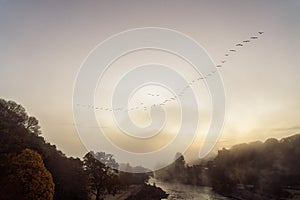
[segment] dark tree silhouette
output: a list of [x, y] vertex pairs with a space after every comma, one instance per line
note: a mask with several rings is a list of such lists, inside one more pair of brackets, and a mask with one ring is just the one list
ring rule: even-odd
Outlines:
[[2, 121], [2, 123], [8, 123], [23, 127], [30, 133], [37, 135], [41, 134], [40, 127], [38, 124], [38, 120], [34, 117], [30, 116], [28, 116], [24, 108], [19, 104], [13, 101], [6, 101], [2, 99], [0, 99], [0, 121]]
[[118, 164], [115, 160], [111, 154], [107, 154], [103, 152], [98, 152], [96, 153], [92, 152], [88, 152], [84, 157], [84, 168], [88, 175], [89, 179], [91, 192], [95, 195], [96, 199], [97, 200], [102, 200], [105, 195], [108, 194], [114, 194], [116, 193], [119, 180], [118, 179], [118, 174], [117, 167], [118, 169]]

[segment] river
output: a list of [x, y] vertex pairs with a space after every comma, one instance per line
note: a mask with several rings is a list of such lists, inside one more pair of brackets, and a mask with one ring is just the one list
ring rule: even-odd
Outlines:
[[220, 195], [216, 193], [209, 187], [205, 187], [197, 186], [187, 185], [176, 183], [169, 183], [160, 181], [156, 179], [150, 179], [149, 182], [152, 186], [154, 182], [156, 186], [161, 188], [166, 192], [170, 195], [169, 196], [167, 200], [231, 200], [228, 198]]

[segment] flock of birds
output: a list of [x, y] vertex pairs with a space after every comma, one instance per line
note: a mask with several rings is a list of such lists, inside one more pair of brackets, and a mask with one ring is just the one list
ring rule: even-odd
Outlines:
[[[257, 36], [251, 36], [249, 39], [245, 40], [242, 41], [236, 44], [235, 47], [240, 48], [240, 47], [244, 47], [248, 42], [249, 44], [252, 40], [256, 40], [260, 38]], [[233, 49], [229, 49], [227, 53], [224, 54], [225, 58], [229, 57], [232, 53], [235, 53], [239, 50]], [[219, 67], [223, 67], [223, 64], [227, 62], [226, 58], [225, 60], [224, 58], [222, 61], [221, 59], [221, 64], [220, 64], [215, 67], [221, 68]], [[263, 31], [259, 31], [258, 34], [261, 35], [265, 33]]]
[[[97, 111], [107, 111], [105, 112], [121, 111], [126, 112], [136, 110], [141, 110], [146, 111], [151, 109], [156, 106], [165, 106], [170, 103], [177, 101], [178, 97], [182, 97], [190, 87], [200, 81], [202, 81], [217, 72], [217, 70], [215, 70], [203, 76], [200, 76], [192, 80], [186, 85], [182, 88], [181, 89], [179, 88], [175, 90], [179, 91], [179, 92], [177, 96], [175, 95], [168, 98], [163, 98], [163, 100], [158, 103], [150, 105], [151, 106], [146, 106], [145, 103], [141, 103], [138, 105], [134, 107], [128, 108], [113, 108], [105, 106], [96, 107], [96, 106], [80, 104], [76, 104], [78, 108], [79, 107], [93, 109]], [[242, 41], [236, 44], [235, 45], [236, 48], [240, 48], [246, 46], [246, 44], [258, 39], [260, 38], [257, 36], [252, 36], [248, 39]], [[224, 54], [225, 58], [228, 58], [232, 54], [238, 52], [238, 50], [233, 48], [228, 50], [228, 52]], [[155, 98], [162, 98], [161, 94], [147, 93], [147, 96]], [[217, 69], [218, 68], [224, 67], [224, 65], [227, 61], [228, 60], [225, 59], [221, 60], [221, 64], [216, 65]], [[261, 35], [265, 33], [261, 31], [257, 34]]]

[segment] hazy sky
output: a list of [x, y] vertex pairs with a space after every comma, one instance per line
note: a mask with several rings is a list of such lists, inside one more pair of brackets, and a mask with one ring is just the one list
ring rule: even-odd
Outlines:
[[24, 106], [30, 115], [36, 116], [40, 121], [44, 137], [68, 155], [77, 156], [82, 156], [86, 151], [81, 143], [73, 125], [72, 102], [73, 85], [80, 65], [91, 50], [99, 43], [114, 34], [132, 28], [152, 26], [168, 28], [176, 30], [186, 34], [193, 38], [204, 47], [215, 62], [219, 63], [225, 53], [237, 43], [250, 37], [260, 31], [266, 32], [256, 41], [252, 42], [228, 59], [223, 68], [218, 69], [223, 78], [226, 95], [226, 118], [221, 138], [219, 142], [219, 146], [229, 146], [236, 143], [257, 140], [263, 140], [269, 137], [275, 137], [279, 138], [300, 132], [300, 20], [300, 1], [296, 0], [265, 0], [243, 1], [239, 0], [217, 1], [106, 1], [7, 1], [1, 0], [0, 6], [0, 93], [2, 98], [16, 101]]

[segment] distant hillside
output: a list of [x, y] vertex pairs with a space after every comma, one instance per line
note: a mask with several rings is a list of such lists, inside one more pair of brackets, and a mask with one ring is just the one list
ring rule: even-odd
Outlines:
[[[288, 189], [297, 189], [300, 185], [300, 134], [295, 135], [278, 140], [273, 138], [268, 139], [264, 143], [260, 142], [254, 142], [246, 144], [242, 144], [236, 145], [229, 149], [223, 149], [219, 151], [217, 156], [211, 164], [210, 175], [213, 188], [217, 191], [226, 194], [231, 194], [239, 190], [244, 189], [252, 191], [252, 193], [261, 194], [267, 198], [283, 196], [284, 197], [290, 197], [294, 194]], [[254, 197], [249, 197], [250, 199]]]
[[278, 197], [282, 197], [290, 199], [295, 197], [300, 199], [300, 134], [295, 135], [278, 140], [273, 138], [267, 139], [264, 143], [259, 141], [235, 145], [229, 149], [224, 148], [218, 151], [217, 155], [208, 159], [199, 160], [197, 164], [191, 165], [186, 164], [183, 155], [175, 158], [179, 158], [172, 164], [160, 170], [155, 172], [156, 178], [172, 183], [177, 182], [185, 184], [201, 185], [212, 186], [215, 191], [224, 195], [238, 198], [239, 199], [273, 199]]

